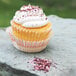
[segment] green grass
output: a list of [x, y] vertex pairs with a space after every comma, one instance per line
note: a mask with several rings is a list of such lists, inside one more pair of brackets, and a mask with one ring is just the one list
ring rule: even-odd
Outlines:
[[51, 6], [44, 5], [46, 4], [42, 2], [44, 1], [42, 0], [38, 1], [40, 0], [33, 0], [35, 1], [31, 0], [32, 1], [28, 0], [23, 1], [25, 0], [11, 0], [10, 3], [7, 4], [0, 1], [0, 27], [5, 27], [10, 26], [10, 21], [14, 15], [16, 10], [20, 10], [19, 9], [22, 5], [26, 5], [30, 3], [36, 5], [38, 5], [43, 8], [43, 9], [47, 16], [48, 15], [57, 15], [61, 17], [68, 18], [76, 18], [76, 11], [74, 7], [74, 9], [72, 8], [67, 7], [69, 6], [60, 7], [62, 6], [58, 7], [57, 8], [57, 4], [55, 7], [55, 5], [51, 7]]

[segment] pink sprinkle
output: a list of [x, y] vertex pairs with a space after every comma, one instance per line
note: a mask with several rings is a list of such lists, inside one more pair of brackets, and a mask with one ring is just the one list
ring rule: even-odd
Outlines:
[[35, 11], [37, 11], [36, 8]]
[[34, 66], [34, 70], [42, 71], [40, 70], [47, 72], [49, 71], [50, 67], [52, 64], [52, 62], [48, 60], [44, 59], [36, 58], [34, 58], [33, 62], [35, 65]]
[[21, 16], [24, 17], [24, 15]]
[[41, 14], [41, 18], [43, 15], [44, 14]]
[[18, 10], [21, 12], [27, 12], [27, 10]]
[[28, 9], [30, 8], [26, 9], [29, 11], [33, 9]]
[[48, 19], [46, 18], [45, 18], [46, 20]]
[[27, 7], [25, 4], [23, 7]]
[[17, 20], [19, 20], [18, 18]]

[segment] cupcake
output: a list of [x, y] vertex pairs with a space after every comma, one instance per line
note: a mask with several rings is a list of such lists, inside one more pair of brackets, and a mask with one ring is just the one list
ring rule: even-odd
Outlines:
[[27, 5], [25, 5], [21, 7], [20, 10], [16, 11], [15, 15], [11, 21], [11, 26], [8, 30], [10, 37], [14, 46], [18, 49], [25, 52], [39, 52], [46, 48], [47, 45], [49, 41], [50, 37], [52, 34], [51, 24], [48, 20], [48, 19], [41, 8], [37, 6], [29, 5], [25, 6]]

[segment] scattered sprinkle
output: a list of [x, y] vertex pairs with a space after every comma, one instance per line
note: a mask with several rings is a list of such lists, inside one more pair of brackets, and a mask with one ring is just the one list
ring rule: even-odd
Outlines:
[[24, 17], [24, 15], [21, 16]]
[[28, 61], [27, 63], [29, 63]]
[[18, 18], [17, 20], [19, 20]]
[[46, 18], [45, 18], [46, 20], [48, 19]]
[[52, 64], [52, 62], [46, 59], [36, 58], [34, 58], [33, 62], [35, 65], [34, 66], [34, 70], [36, 70], [41, 71], [41, 70], [45, 72], [48, 72], [49, 71], [50, 67]]

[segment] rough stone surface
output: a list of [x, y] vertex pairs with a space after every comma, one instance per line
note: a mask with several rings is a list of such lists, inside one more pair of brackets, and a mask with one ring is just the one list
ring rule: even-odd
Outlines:
[[[52, 23], [52, 28], [54, 33], [52, 38], [49, 43], [46, 49], [43, 51], [39, 53], [30, 53], [32, 54], [22, 52], [13, 47], [13, 46], [10, 39], [9, 38], [9, 37], [5, 31], [0, 29], [0, 76], [2, 75], [3, 76], [26, 76], [24, 75], [29, 76], [56, 76], [76, 76], [76, 20], [74, 19], [65, 19], [52, 15], [47, 17], [49, 18], [49, 19]], [[52, 60], [57, 63], [56, 68], [55, 67], [51, 67], [49, 72], [45, 73], [42, 71], [34, 71], [32, 70], [33, 68], [31, 64], [27, 62], [33, 59], [35, 57], [36, 57]], [[5, 75], [2, 74], [5, 73]], [[22, 74], [19, 74], [20, 73]]]

